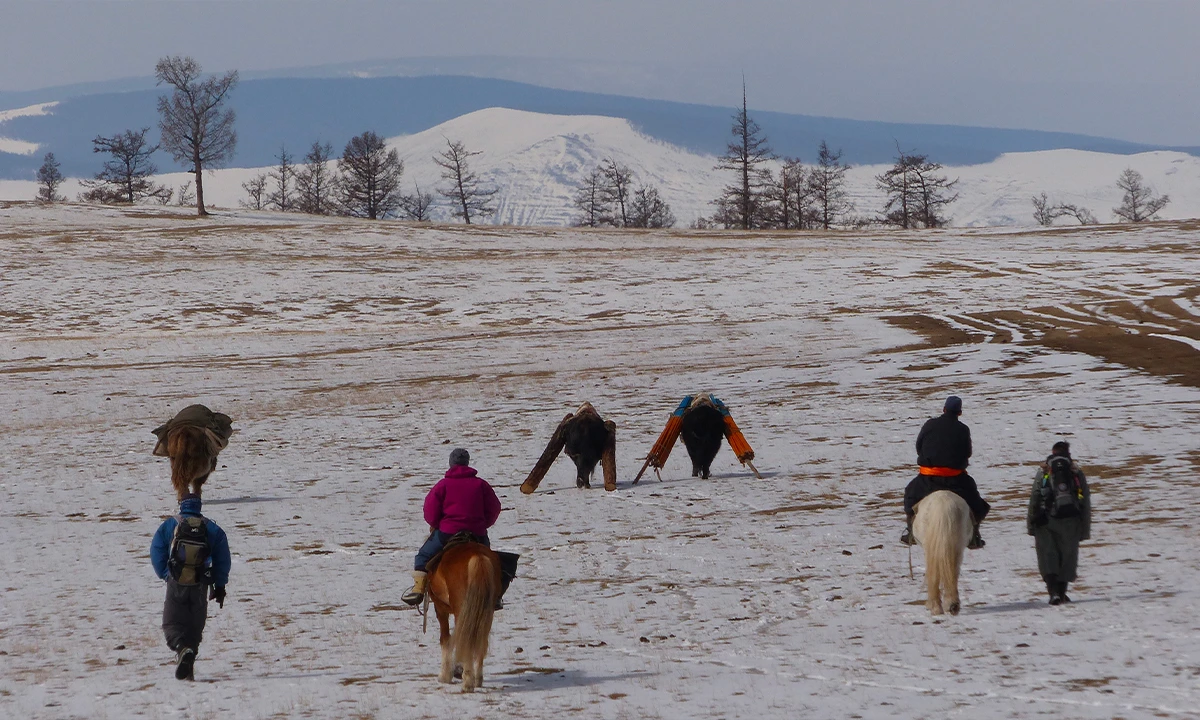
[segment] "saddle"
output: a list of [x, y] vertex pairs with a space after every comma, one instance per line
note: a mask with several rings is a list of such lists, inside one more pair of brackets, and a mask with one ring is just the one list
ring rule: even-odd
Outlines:
[[[468, 531], [463, 530], [455, 534], [448, 539], [442, 549], [426, 563], [426, 572], [432, 574], [436, 569], [446, 551], [455, 546], [473, 542], [483, 544], [478, 537]], [[515, 576], [520, 554], [501, 551], [495, 551], [500, 560], [502, 578], [501, 591], [501, 597]]]

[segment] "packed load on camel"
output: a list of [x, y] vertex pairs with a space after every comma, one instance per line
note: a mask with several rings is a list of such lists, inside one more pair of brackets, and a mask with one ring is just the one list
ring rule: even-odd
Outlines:
[[591, 488], [590, 481], [597, 463], [602, 464], [605, 490], [612, 491], [616, 489], [615, 444], [615, 423], [602, 418], [590, 403], [585, 402], [576, 413], [566, 415], [556, 428], [548, 444], [521, 488], [522, 493], [530, 494], [535, 491], [557, 457], [564, 449], [567, 455], [575, 464], [577, 472], [577, 488]]
[[226, 447], [233, 431], [231, 417], [222, 413], [214, 412], [202, 404], [193, 404], [183, 409], [170, 420], [152, 431], [158, 438], [152, 455], [171, 458], [172, 482], [179, 500], [189, 493], [199, 496], [204, 482], [216, 467], [219, 452]]
[[693, 465], [692, 477], [710, 478], [710, 466], [720, 447], [722, 437], [727, 439], [731, 449], [741, 464], [748, 466], [757, 478], [762, 478], [753, 464], [754, 453], [723, 402], [709, 393], [702, 393], [695, 396], [685, 396], [670, 416], [664, 429], [658, 438], [633, 482], [637, 483], [648, 467], [654, 468], [656, 474], [661, 479], [660, 472], [676, 442], [681, 436]]

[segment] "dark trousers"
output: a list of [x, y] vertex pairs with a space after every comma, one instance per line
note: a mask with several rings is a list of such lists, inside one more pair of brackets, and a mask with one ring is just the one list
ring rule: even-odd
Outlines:
[[168, 647], [175, 652], [185, 647], [198, 649], [207, 618], [208, 586], [204, 584], [190, 585], [181, 585], [169, 578], [167, 586], [162, 625]]
[[968, 504], [976, 522], [981, 521], [988, 513], [990, 506], [980, 495], [975, 480], [965, 472], [957, 476], [947, 477], [918, 474], [906, 487], [904, 499], [904, 508], [906, 515], [912, 516], [916, 504], [929, 495], [938, 490], [948, 490], [957, 494]]
[[[425, 572], [427, 562], [441, 551], [452, 535], [435, 530], [424, 543], [415, 557], [414, 570]], [[482, 535], [473, 535], [475, 541], [490, 547], [490, 541], [486, 534]]]

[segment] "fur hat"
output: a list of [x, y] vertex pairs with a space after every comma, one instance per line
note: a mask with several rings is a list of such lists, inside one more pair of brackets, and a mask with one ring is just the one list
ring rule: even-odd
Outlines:
[[468, 451], [462, 448], [456, 448], [450, 453], [449, 460], [449, 464], [451, 467], [458, 466], [469, 466], [470, 458]]
[[946, 400], [944, 406], [944, 412], [957, 414], [961, 414], [962, 410], [962, 401], [960, 397], [955, 395], [951, 395]]

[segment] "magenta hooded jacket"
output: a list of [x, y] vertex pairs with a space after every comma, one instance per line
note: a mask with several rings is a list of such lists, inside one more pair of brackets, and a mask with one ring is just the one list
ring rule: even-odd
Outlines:
[[465, 530], [477, 535], [486, 535], [487, 531], [496, 521], [501, 510], [500, 501], [489, 483], [478, 476], [476, 470], [467, 466], [452, 466], [427, 495], [424, 504], [424, 518], [431, 527], [449, 535]]

